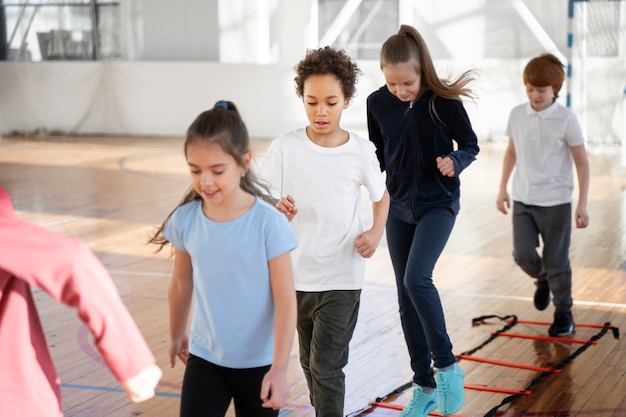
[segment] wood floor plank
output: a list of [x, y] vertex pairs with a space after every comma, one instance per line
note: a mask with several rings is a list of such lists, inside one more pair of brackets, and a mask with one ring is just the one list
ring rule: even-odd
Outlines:
[[[10, 192], [19, 216], [47, 228], [83, 239], [109, 270], [128, 308], [148, 342], [164, 373], [155, 398], [140, 404], [132, 404], [119, 389], [119, 385], [97, 357], [93, 342], [74, 312], [38, 290], [33, 290], [53, 358], [63, 383], [64, 409], [67, 417], [98, 416], [121, 416], [168, 417], [177, 415], [184, 366], [170, 367], [167, 349], [167, 287], [171, 266], [167, 252], [156, 254], [146, 240], [178, 202], [188, 186], [187, 168], [182, 157], [182, 138], [148, 138], [54, 137], [46, 138], [0, 137], [0, 183]], [[472, 319], [484, 315], [514, 315], [521, 319], [551, 322], [553, 310], [537, 311], [532, 307], [533, 282], [516, 266], [511, 255], [511, 218], [496, 211], [495, 200], [504, 146], [484, 143], [477, 161], [462, 174], [462, 209], [447, 246], [434, 271], [455, 353], [465, 352], [478, 346], [505, 324], [497, 319], [472, 327]], [[592, 221], [586, 230], [573, 230], [570, 258], [573, 271], [574, 314], [577, 322], [601, 324], [608, 321], [626, 331], [626, 170], [620, 165], [618, 152], [589, 150], [592, 176], [588, 207]], [[377, 398], [410, 381], [409, 361], [399, 321], [395, 282], [385, 241], [367, 264], [361, 309], [350, 351], [350, 361], [346, 368], [346, 414], [359, 410]], [[542, 378], [529, 396], [522, 396], [500, 410], [507, 416], [626, 416], [626, 349], [623, 339], [614, 339], [610, 332], [566, 366], [562, 373]], [[502, 361], [549, 367], [557, 365], [580, 347], [555, 342], [523, 340], [499, 337], [474, 354]], [[461, 360], [467, 384], [523, 389], [541, 374], [537, 372]], [[280, 416], [314, 417], [294, 342], [288, 375], [292, 400]], [[482, 416], [506, 398], [505, 394], [466, 390], [466, 402], [457, 415]], [[547, 326], [518, 324], [510, 331], [538, 335], [547, 335]], [[269, 142], [263, 139], [254, 139], [255, 164], [261, 161]], [[398, 411], [378, 407], [370, 411], [369, 417], [397, 416]], [[410, 388], [393, 397], [392, 402], [403, 405], [410, 400]], [[597, 333], [598, 329], [577, 328], [576, 337], [587, 339]], [[365, 220], [372, 210], [363, 202]]]

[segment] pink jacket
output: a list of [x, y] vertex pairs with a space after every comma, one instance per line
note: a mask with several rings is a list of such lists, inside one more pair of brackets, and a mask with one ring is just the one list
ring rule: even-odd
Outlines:
[[77, 314], [94, 336], [95, 343], [107, 366], [118, 381], [125, 381], [155, 363], [155, 359], [125, 306], [109, 274], [93, 253], [82, 241], [41, 228], [16, 217], [8, 193], [0, 186], [0, 416], [23, 416], [58, 417], [63, 415], [60, 392], [60, 381], [53, 364], [31, 292], [30, 286], [38, 287], [55, 299], [77, 310]]

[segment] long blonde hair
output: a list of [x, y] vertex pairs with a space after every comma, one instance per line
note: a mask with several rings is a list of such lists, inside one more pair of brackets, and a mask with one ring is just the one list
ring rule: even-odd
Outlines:
[[398, 33], [393, 35], [386, 40], [382, 46], [380, 54], [380, 63], [381, 69], [386, 65], [410, 62], [413, 58], [417, 64], [416, 72], [421, 73], [422, 90], [427, 89], [432, 90], [435, 96], [451, 99], [460, 99], [462, 95], [475, 100], [476, 95], [469, 85], [476, 78], [474, 69], [463, 72], [459, 77], [452, 81], [440, 78], [437, 73], [427, 46], [421, 34], [414, 28], [408, 25], [401, 25]]

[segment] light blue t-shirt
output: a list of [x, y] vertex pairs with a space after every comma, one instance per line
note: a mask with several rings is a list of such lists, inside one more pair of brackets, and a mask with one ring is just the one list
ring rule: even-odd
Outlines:
[[285, 215], [259, 198], [246, 214], [232, 221], [218, 222], [208, 219], [203, 213], [201, 199], [179, 206], [165, 224], [163, 235], [177, 248], [189, 254], [192, 260], [194, 289], [189, 352], [216, 365], [232, 368], [249, 368], [270, 365], [273, 357], [274, 321], [274, 307], [268, 269], [268, 261], [297, 247], [298, 242]]

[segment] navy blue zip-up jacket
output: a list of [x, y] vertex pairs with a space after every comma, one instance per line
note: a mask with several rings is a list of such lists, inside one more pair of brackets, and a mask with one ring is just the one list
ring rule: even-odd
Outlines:
[[[384, 86], [367, 97], [367, 120], [370, 140], [375, 144], [381, 169], [386, 172], [386, 184], [391, 197], [390, 215], [409, 223], [416, 223], [424, 210], [431, 207], [450, 207], [456, 215], [460, 208], [460, 185], [459, 174], [471, 163], [475, 160], [479, 150], [477, 139], [461, 100], [448, 99], [434, 96], [431, 90], [424, 91], [411, 106], [396, 97]], [[448, 156], [454, 161], [455, 173], [453, 177], [443, 176], [437, 168], [436, 160], [438, 156]], [[455, 151], [453, 141], [458, 144]]]

